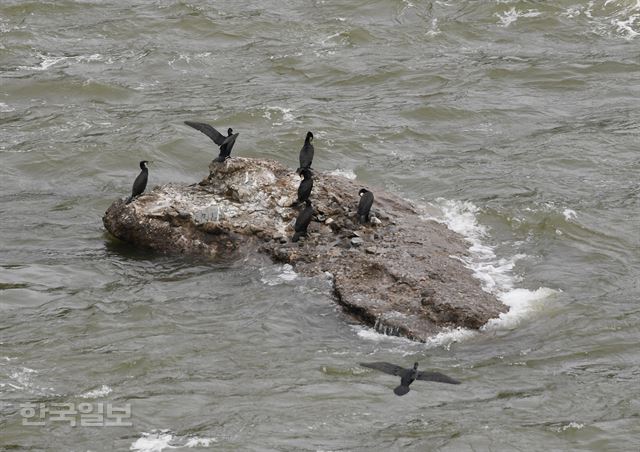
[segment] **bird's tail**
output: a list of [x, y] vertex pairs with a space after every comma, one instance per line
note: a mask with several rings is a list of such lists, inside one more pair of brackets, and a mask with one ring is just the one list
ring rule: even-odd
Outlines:
[[410, 390], [409, 386], [406, 386], [400, 385], [394, 389], [394, 393], [399, 396], [401, 396], [407, 394]]
[[297, 232], [295, 232], [291, 240], [293, 242], [298, 242], [299, 239], [301, 235], [301, 233]]
[[132, 197], [134, 196], [130, 196], [127, 200], [125, 204], [128, 204], [132, 202], [134, 198]]
[[359, 223], [361, 224], [365, 224], [367, 221], [367, 219], [365, 215], [359, 215], [358, 218]]

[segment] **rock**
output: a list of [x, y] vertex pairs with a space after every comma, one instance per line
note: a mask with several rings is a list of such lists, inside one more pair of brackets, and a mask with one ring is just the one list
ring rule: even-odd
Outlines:
[[[380, 223], [376, 225], [359, 225], [356, 220], [359, 185], [348, 179], [315, 171], [313, 202], [316, 213], [329, 224], [311, 221], [306, 239], [294, 244], [289, 242], [298, 210], [290, 207], [296, 194], [298, 181], [293, 170], [273, 161], [235, 157], [222, 163], [212, 162], [209, 176], [198, 184], [186, 185], [169, 184], [154, 188], [129, 204], [117, 199], [106, 211], [102, 221], [109, 232], [123, 241], [164, 252], [238, 259], [247, 254], [262, 251], [276, 261], [293, 265], [297, 272], [311, 276], [331, 274], [337, 301], [354, 317], [381, 332], [423, 341], [447, 327], [479, 328], [489, 320], [506, 311], [506, 307], [490, 294], [482, 290], [480, 283], [458, 258], [469, 253], [464, 239], [441, 224], [421, 219], [410, 203], [395, 196], [376, 190], [375, 206]], [[369, 247], [362, 249], [365, 238]]]

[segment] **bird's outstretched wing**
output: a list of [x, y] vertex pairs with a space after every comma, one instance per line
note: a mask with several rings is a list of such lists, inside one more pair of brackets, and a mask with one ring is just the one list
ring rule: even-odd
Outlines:
[[427, 372], [419, 371], [416, 377], [417, 380], [429, 381], [433, 381], [442, 383], [455, 384], [460, 384], [461, 382], [441, 373], [437, 372]]
[[389, 363], [383, 362], [375, 362], [371, 363], [360, 363], [361, 366], [378, 370], [388, 374], [393, 375], [400, 376], [402, 371], [405, 370], [403, 367]]
[[225, 141], [227, 137], [218, 132], [215, 128], [208, 124], [189, 121], [185, 121], [185, 124], [205, 134], [211, 139], [218, 145], [222, 145]]

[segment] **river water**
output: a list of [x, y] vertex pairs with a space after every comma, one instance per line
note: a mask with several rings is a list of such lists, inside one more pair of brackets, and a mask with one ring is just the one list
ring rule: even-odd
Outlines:
[[[233, 450], [448, 450], [638, 450], [640, 446], [640, 143], [640, 4], [637, 0], [477, 1], [365, 0], [341, 1], [69, 0], [35, 1], [2, 0], [0, 4], [0, 450]], [[327, 279], [298, 277], [291, 269], [261, 259], [244, 262], [211, 262], [139, 251], [108, 237], [100, 218], [112, 201], [129, 194], [140, 160], [152, 160], [149, 185], [200, 181], [217, 151], [204, 135], [183, 125], [184, 120], [204, 121], [240, 132], [233, 154], [276, 159], [294, 167], [307, 129], [315, 132], [315, 168], [354, 177], [364, 185], [399, 194], [466, 236], [474, 253], [468, 263], [486, 287], [512, 307], [510, 313], [478, 332], [450, 330], [423, 344], [382, 335], [356, 324], [335, 305]], [[407, 396], [395, 397], [396, 378], [359, 367], [358, 362], [379, 360], [437, 370], [464, 381], [459, 387], [418, 381]]]

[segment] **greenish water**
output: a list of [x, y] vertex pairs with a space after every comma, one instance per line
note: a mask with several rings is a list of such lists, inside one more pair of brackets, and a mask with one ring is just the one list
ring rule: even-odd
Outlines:
[[[552, 1], [202, 1], [1, 1], [0, 10], [0, 449], [17, 450], [423, 450], [638, 450], [640, 446], [640, 304], [640, 108], [640, 4], [635, 0]], [[315, 132], [315, 168], [355, 176], [364, 185], [403, 195], [468, 237], [475, 253], [469, 263], [483, 283], [512, 306], [511, 314], [478, 333], [451, 331], [423, 345], [385, 336], [354, 324], [333, 302], [328, 280], [298, 277], [290, 270], [258, 258], [245, 262], [209, 262], [141, 252], [113, 241], [105, 232], [100, 217], [114, 199], [128, 195], [141, 159], [154, 160], [149, 184], [199, 181], [217, 152], [205, 136], [181, 124], [185, 120], [204, 121], [240, 132], [233, 154], [277, 159], [294, 167], [307, 129]], [[43, 426], [26, 426], [21, 412], [27, 403], [130, 407], [129, 426], [74, 426], [47, 415]], [[358, 362], [384, 360], [442, 371], [464, 382], [456, 387], [418, 382], [404, 398], [392, 394], [396, 379], [358, 367]]]

